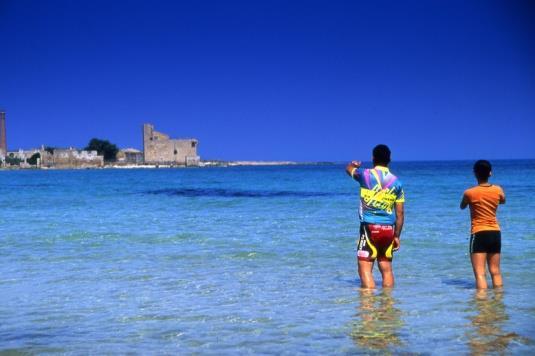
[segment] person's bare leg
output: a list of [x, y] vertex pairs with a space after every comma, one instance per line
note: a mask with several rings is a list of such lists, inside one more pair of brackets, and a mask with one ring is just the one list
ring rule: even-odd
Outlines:
[[486, 253], [471, 253], [471, 259], [474, 275], [476, 282], [476, 289], [487, 289], [486, 272]]
[[495, 288], [499, 288], [503, 287], [503, 283], [500, 268], [500, 253], [491, 253], [487, 254], [487, 260], [489, 271], [491, 275], [493, 286]]
[[378, 264], [380, 271], [382, 275], [382, 286], [385, 288], [392, 288], [394, 285], [394, 277], [392, 269], [392, 262], [387, 260], [383, 260], [378, 262]]
[[365, 261], [359, 260], [358, 263], [358, 270], [359, 276], [361, 280], [361, 284], [362, 288], [368, 288], [372, 289], [375, 288], [375, 284], [372, 271], [374, 262]]

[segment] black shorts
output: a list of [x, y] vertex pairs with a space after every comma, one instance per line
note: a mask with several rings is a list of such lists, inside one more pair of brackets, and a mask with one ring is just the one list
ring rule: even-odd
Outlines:
[[481, 231], [471, 235], [470, 242], [470, 253], [501, 253], [501, 231]]

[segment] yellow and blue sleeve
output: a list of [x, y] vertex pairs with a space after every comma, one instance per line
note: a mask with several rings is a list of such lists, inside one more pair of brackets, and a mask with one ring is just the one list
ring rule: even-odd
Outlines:
[[360, 184], [362, 184], [362, 179], [363, 169], [361, 168], [353, 167], [351, 171], [351, 177]]
[[397, 203], [404, 203], [405, 201], [405, 196], [404, 191], [401, 187], [398, 193], [397, 197], [395, 201]]

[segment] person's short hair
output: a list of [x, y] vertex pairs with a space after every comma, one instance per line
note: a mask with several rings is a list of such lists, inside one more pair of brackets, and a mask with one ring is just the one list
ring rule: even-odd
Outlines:
[[477, 161], [476, 161], [473, 167], [474, 172], [477, 178], [481, 180], [486, 180], [489, 178], [492, 167], [490, 162], [486, 160], [479, 160]]
[[381, 144], [378, 145], [373, 148], [373, 160], [374, 164], [379, 165], [387, 165], [390, 163], [391, 159], [390, 160], [391, 152], [387, 145]]

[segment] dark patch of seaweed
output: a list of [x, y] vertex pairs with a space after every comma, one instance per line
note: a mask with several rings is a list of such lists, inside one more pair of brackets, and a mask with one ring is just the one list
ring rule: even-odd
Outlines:
[[184, 197], [214, 197], [237, 198], [266, 198], [289, 197], [299, 198], [318, 197], [323, 197], [340, 195], [341, 193], [320, 192], [302, 191], [283, 191], [261, 190], [240, 190], [216, 188], [183, 188], [181, 189], [164, 189], [150, 190], [145, 192], [146, 194], [157, 195], [162, 195]]

